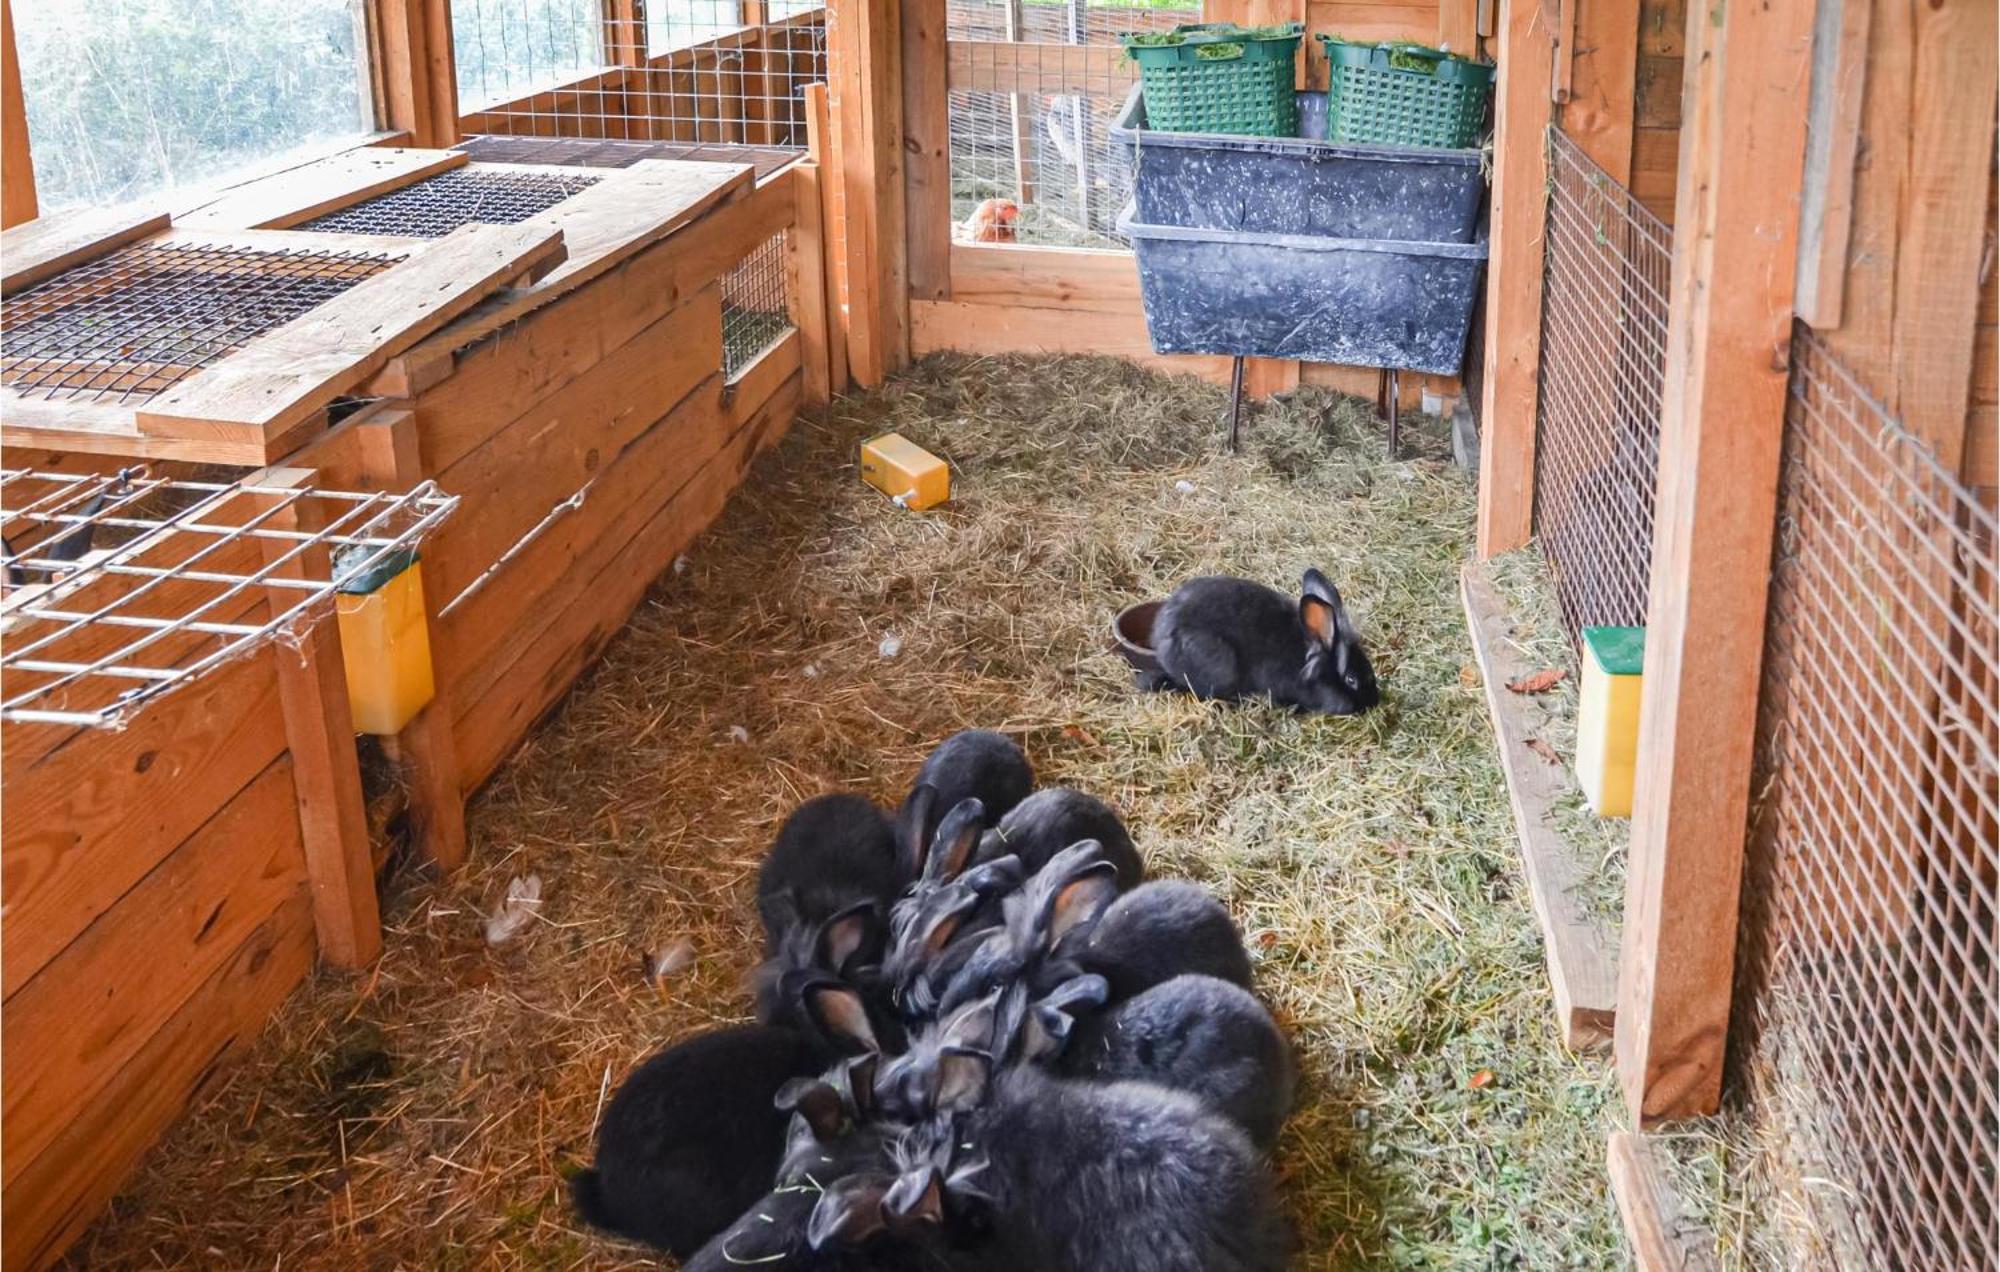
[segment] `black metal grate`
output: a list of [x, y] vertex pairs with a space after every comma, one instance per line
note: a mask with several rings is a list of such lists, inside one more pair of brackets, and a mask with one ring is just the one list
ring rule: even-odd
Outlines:
[[523, 221], [598, 183], [602, 177], [534, 172], [500, 172], [489, 169], [458, 169], [438, 174], [315, 219], [298, 228], [323, 232], [441, 237], [467, 224], [511, 224]]
[[126, 402], [160, 393], [259, 336], [281, 326], [394, 264], [400, 257], [379, 254], [252, 249], [194, 244], [142, 244], [90, 261], [0, 303], [0, 382], [26, 395]]
[[1549, 182], [1534, 509], [1535, 531], [1554, 576], [1565, 630], [1575, 648], [1585, 625], [1644, 625], [1648, 601], [1672, 254], [1672, 232], [1560, 131], [1549, 131]]

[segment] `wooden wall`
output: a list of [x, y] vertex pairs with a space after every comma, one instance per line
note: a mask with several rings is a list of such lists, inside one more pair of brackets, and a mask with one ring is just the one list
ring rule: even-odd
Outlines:
[[1640, 0], [1629, 187], [1647, 208], [1671, 226], [1674, 221], [1674, 204], [1680, 133], [1687, 0]]

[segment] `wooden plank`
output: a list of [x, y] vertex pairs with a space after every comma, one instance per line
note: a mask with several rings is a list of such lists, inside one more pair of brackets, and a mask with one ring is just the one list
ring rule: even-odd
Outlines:
[[720, 290], [712, 284], [496, 432], [488, 440], [436, 475], [442, 487], [461, 497], [460, 509], [440, 533], [438, 549], [426, 561], [427, 580], [447, 604], [497, 561], [554, 509], [592, 481], [604, 465], [722, 365]]
[[11, 294], [42, 282], [66, 269], [168, 229], [169, 219], [167, 213], [128, 209], [113, 210], [38, 219], [0, 231], [0, 294]]
[[311, 968], [313, 953], [309, 904], [301, 885], [293, 890], [159, 1030], [153, 1032], [96, 1097], [78, 1105], [44, 1151], [21, 1165], [0, 1199], [0, 1232], [4, 1232], [4, 1261], [12, 1269], [50, 1266], [98, 1215], [155, 1142], [186, 1109], [198, 1104], [226, 1078], [232, 1063], [250, 1047], [273, 1012]]
[[267, 655], [243, 660], [157, 702], [123, 731], [77, 730], [47, 754], [26, 753], [25, 738], [10, 724], [7, 739], [4, 821], [0, 821], [0, 866], [6, 885], [6, 920], [0, 924], [0, 994], [10, 997], [285, 749], [274, 664]]
[[[828, 114], [828, 87], [825, 83], [810, 84], [804, 89], [809, 156], [818, 173], [823, 252], [825, 324], [830, 396], [845, 393], [849, 382], [846, 314], [842, 304], [841, 270], [844, 264], [842, 243], [838, 237], [840, 172], [832, 153], [833, 132]], [[807, 214], [801, 209], [801, 220]]]
[[4, 152], [0, 154], [0, 228], [8, 228], [36, 219], [39, 209], [11, 11], [11, 0], [0, 0], [0, 143], [4, 143]]
[[[287, 639], [274, 644], [278, 694], [296, 796], [297, 815], [312, 898], [316, 937], [322, 958], [332, 966], [352, 969], [371, 963], [382, 950], [380, 915], [338, 623], [330, 612], [299, 617]], [[275, 579], [331, 578], [327, 548], [316, 544], [280, 563], [292, 546], [286, 540], [260, 540]], [[314, 533], [323, 528], [323, 512], [309, 497], [278, 511], [265, 525]], [[294, 469], [258, 473], [259, 487], [309, 483], [311, 473]], [[268, 600], [273, 619], [294, 603], [297, 593], [272, 587]]]
[[[950, 90], [1093, 96], [1120, 91], [1138, 78], [1137, 68], [1116, 45], [1079, 45], [1045, 42], [1004, 43], [995, 41], [951, 40], [944, 42], [945, 55], [940, 69]], [[935, 59], [936, 53], [927, 43], [923, 55]]]
[[962, 243], [951, 245], [950, 262], [952, 298], [961, 302], [1007, 307], [1030, 306], [1132, 315], [1141, 312], [1136, 258], [1130, 253], [1105, 250]]
[[1590, 867], [1557, 830], [1556, 812], [1576, 791], [1568, 770], [1543, 759], [1529, 747], [1547, 721], [1539, 706], [1525, 696], [1509, 693], [1505, 683], [1538, 670], [1521, 657], [1512, 637], [1513, 623], [1480, 564], [1467, 564], [1461, 573], [1461, 594], [1507, 784], [1529, 890], [1542, 934], [1559, 1027], [1566, 1047], [1577, 1051], [1604, 1046], [1611, 1038], [1617, 997], [1618, 937], [1608, 924], [1592, 917], [1582, 899]]
[[1495, 116], [1495, 165], [1490, 217], [1491, 254], [1487, 272], [1477, 550], [1482, 559], [1521, 546], [1531, 535], [1540, 342], [1547, 170], [1544, 134], [1550, 120], [1551, 12], [1540, 0], [1501, 0]]
[[1825, 333], [1840, 327], [1848, 256], [1873, 0], [1819, 0], [1814, 31], [1795, 306], [1799, 318]]
[[88, 1106], [259, 925], [299, 890], [305, 879], [288, 757], [275, 762], [6, 1002], [0, 1032], [7, 1056], [7, 1075], [0, 1101], [0, 1172], [11, 1189], [25, 1166], [45, 1151], [80, 1110]]
[[381, 89], [383, 120], [390, 127], [408, 131], [418, 147], [439, 148], [453, 146], [459, 141], [456, 81], [451, 62], [451, 32], [448, 0], [374, 0], [377, 78]]
[[[794, 375], [748, 420], [736, 423], [728, 414], [690, 423], [680, 449], [691, 458], [697, 445], [706, 455], [691, 475], [684, 471], [664, 499], [649, 496], [637, 502], [651, 512], [632, 533], [600, 536], [595, 541], [617, 551], [592, 573], [580, 559], [574, 570], [580, 577], [563, 579], [563, 594], [589, 596], [589, 603], [554, 604], [544, 610], [558, 620], [520, 650], [499, 680], [460, 718], [459, 735], [471, 754], [467, 771], [482, 780], [615, 636], [661, 570], [717, 517], [759, 454], [776, 444], [788, 429], [799, 399], [798, 379]], [[716, 436], [721, 428], [729, 431], [716, 442], [697, 440]]]
[[1682, 151], [1653, 559], [1635, 797], [1615, 1039], [1620, 1078], [1634, 1122], [1642, 1128], [1660, 1119], [1713, 1111], [1718, 1102], [1731, 999], [1731, 981], [1786, 393], [1804, 120], [1802, 92], [1809, 58], [1811, 7], [1732, 5], [1689, 11], [1690, 80]]
[[1639, 13], [1635, 0], [1564, 0], [1565, 7], [1576, 11], [1570, 96], [1561, 109], [1561, 126], [1580, 148], [1622, 185], [1629, 182], [1633, 142]]
[[562, 260], [562, 233], [535, 226], [467, 225], [288, 323], [253, 340], [236, 353], [142, 405], [136, 416], [141, 431], [158, 436], [205, 438], [250, 434], [274, 441], [344, 391], [362, 382], [395, 352], [421, 340], [512, 279]]
[[896, 0], [854, 0], [831, 30], [841, 44], [838, 62], [845, 80], [839, 122], [844, 131], [841, 156], [846, 218], [850, 361], [856, 381], [871, 388], [905, 363], [911, 351], [902, 137], [901, 29]]
[[335, 155], [305, 167], [273, 175], [230, 190], [212, 202], [174, 219], [178, 228], [255, 229], [282, 229], [294, 227], [321, 215], [466, 164], [468, 156], [460, 151], [367, 147]]
[[790, 170], [796, 193], [796, 221], [786, 239], [787, 300], [789, 316], [801, 339], [803, 401], [809, 407], [823, 406], [831, 399], [831, 374], [829, 362], [829, 322], [826, 286], [827, 251], [821, 214], [820, 167], [809, 161]]
[[1438, 9], [1437, 40], [1439, 47], [1462, 56], [1478, 57], [1478, 0], [1441, 0]]
[[912, 350], [915, 355], [946, 349], [988, 354], [1027, 353], [1073, 353], [1118, 356], [1170, 373], [1196, 375], [1215, 383], [1228, 383], [1232, 363], [1228, 357], [1154, 354], [1142, 314], [969, 303], [962, 301], [912, 301]]
[[904, 51], [903, 100], [908, 277], [911, 298], [939, 300], [950, 298], [951, 271], [952, 199], [949, 147], [949, 91], [947, 85], [945, 0], [901, 0], [902, 40]]
[[1627, 1131], [1612, 1131], [1607, 1144], [1607, 1170], [1635, 1262], [1642, 1272], [1720, 1272], [1715, 1235], [1686, 1213], [1667, 1173], [1661, 1150], [1650, 1136]]

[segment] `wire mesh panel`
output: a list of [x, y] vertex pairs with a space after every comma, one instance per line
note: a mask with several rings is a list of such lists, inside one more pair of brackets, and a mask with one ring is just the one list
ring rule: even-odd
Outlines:
[[[1126, 245], [1112, 234], [1116, 218], [1131, 196], [1130, 159], [1112, 146], [1109, 132], [1130, 90], [1134, 71], [1112, 49], [1120, 32], [1163, 29], [1200, 19], [1199, 7], [1141, 8], [1081, 0], [1060, 4], [1030, 4], [1015, 0], [950, 0], [947, 35], [953, 43], [957, 87], [950, 93], [949, 126], [953, 215], [964, 238], [1056, 245], [1120, 248]], [[989, 198], [1010, 201], [1019, 215], [995, 230], [992, 216], [973, 218]], [[1101, 58], [1076, 58], [1048, 45], [1099, 47], [1106, 52]], [[1010, 42], [1035, 46], [1030, 50], [1005, 49]]]
[[490, 169], [461, 168], [441, 173], [306, 222], [300, 229], [344, 233], [441, 237], [468, 223], [509, 224], [521, 222], [600, 182], [600, 177], [542, 172], [503, 172]]
[[1641, 625], [1646, 622], [1667, 330], [1673, 233], [1557, 129], [1548, 131], [1550, 165], [1534, 503], [1535, 531], [1553, 572], [1565, 628], [1574, 647], [1585, 625]]
[[27, 396], [129, 402], [158, 394], [263, 334], [280, 327], [401, 259], [384, 254], [256, 249], [181, 243], [154, 243], [125, 248], [77, 266], [0, 302], [0, 382]]
[[278, 638], [328, 604], [338, 588], [411, 554], [458, 502], [427, 482], [404, 494], [336, 492], [313, 488], [167, 479], [139, 466], [106, 475], [0, 469], [0, 635], [0, 720], [119, 728], [143, 703], [193, 681]]
[[1745, 894], [1738, 1044], [1757, 1100], [1751, 1112], [1781, 1125], [1793, 1176], [1823, 1183], [1802, 1189], [1819, 1261], [1844, 1266], [1971, 1269], [2000, 1266], [1996, 1225], [1996, 1136], [2000, 1134], [2000, 985], [1996, 985], [1996, 876], [2000, 876], [2000, 595], [1996, 595], [1995, 515], [1876, 403], [1803, 325], [1794, 342], [1759, 718], [1758, 773]]
[[820, 5], [771, 5], [759, 0], [453, 0], [454, 39], [465, 132], [470, 134], [663, 143], [681, 146], [750, 146], [797, 152], [806, 145], [802, 87], [826, 77], [825, 11]]
[[792, 328], [787, 298], [786, 235], [781, 232], [751, 253], [721, 280], [723, 340], [723, 368], [726, 379], [737, 376], [762, 353], [779, 342]]

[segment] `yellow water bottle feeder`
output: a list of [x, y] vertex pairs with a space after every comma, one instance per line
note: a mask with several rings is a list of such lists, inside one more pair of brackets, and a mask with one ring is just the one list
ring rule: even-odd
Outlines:
[[[337, 612], [346, 678], [354, 724], [359, 732], [384, 736], [400, 732], [431, 700], [435, 693], [419, 557], [412, 548], [389, 553], [338, 587]], [[342, 555], [364, 559], [373, 549], [351, 546]]]
[[1578, 715], [1577, 776], [1591, 809], [1600, 816], [1627, 817], [1631, 815], [1639, 726], [1645, 628], [1601, 626], [1583, 629], [1583, 653]]
[[863, 441], [860, 448], [860, 472], [863, 480], [887, 495], [899, 506], [915, 510], [926, 509], [945, 502], [950, 496], [950, 470], [942, 460], [896, 433], [888, 433]]

